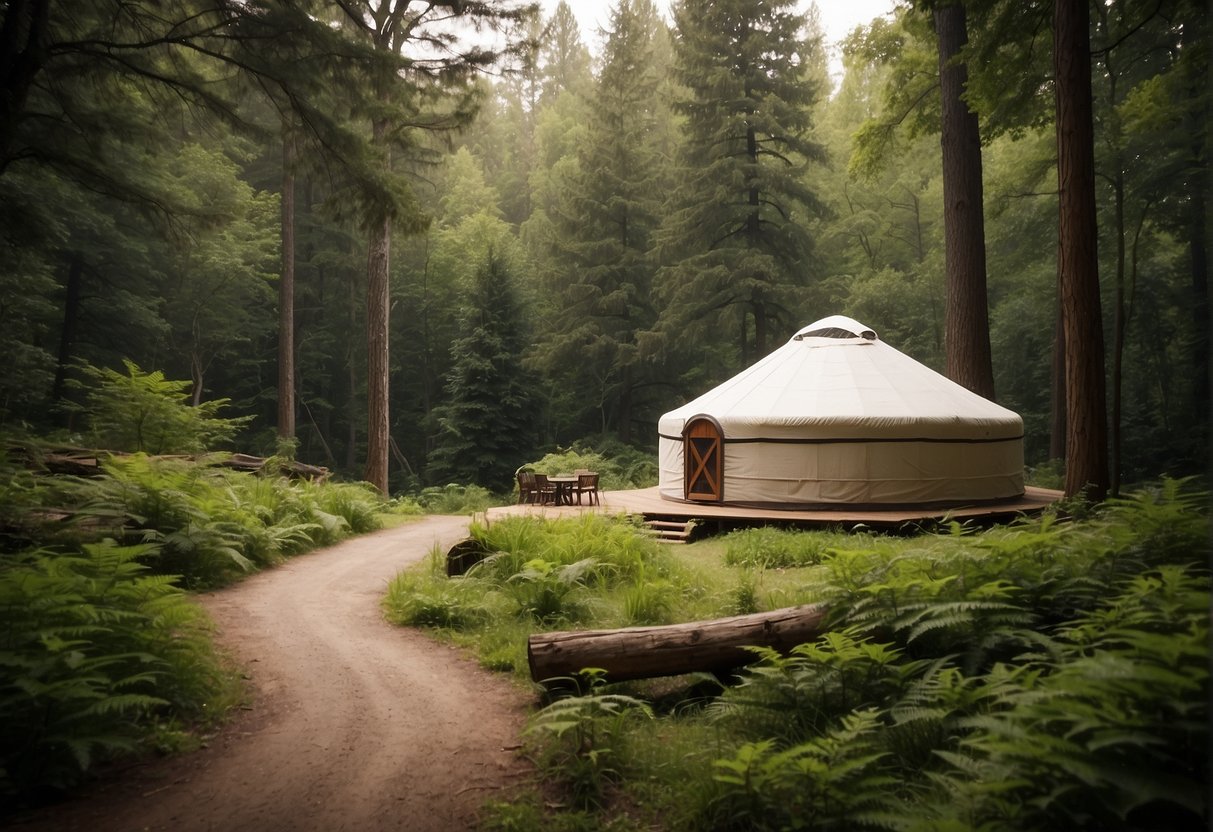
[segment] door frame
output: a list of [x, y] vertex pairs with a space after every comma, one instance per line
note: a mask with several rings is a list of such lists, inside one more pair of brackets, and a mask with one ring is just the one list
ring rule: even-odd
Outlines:
[[[701, 414], [689, 418], [685, 423], [682, 431], [684, 463], [684, 500], [691, 502], [722, 502], [724, 498], [724, 431], [719, 422], [711, 415]], [[701, 453], [694, 440], [712, 440], [705, 453]], [[693, 490], [691, 486], [706, 484], [709, 490]]]

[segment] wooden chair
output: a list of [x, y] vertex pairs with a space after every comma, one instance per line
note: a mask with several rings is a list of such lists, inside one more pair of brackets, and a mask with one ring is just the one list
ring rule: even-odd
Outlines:
[[518, 503], [532, 503], [535, 499], [535, 477], [534, 473], [527, 471], [518, 471], [517, 476], [518, 486], [519, 490]]
[[574, 493], [578, 505], [582, 505], [582, 494], [587, 495], [590, 504], [600, 505], [599, 488], [599, 474], [590, 472], [592, 473], [578, 473], [577, 478], [577, 483], [574, 488]]
[[555, 503], [555, 496], [556, 492], [555, 485], [549, 482], [546, 474], [534, 473], [534, 502], [545, 505]]

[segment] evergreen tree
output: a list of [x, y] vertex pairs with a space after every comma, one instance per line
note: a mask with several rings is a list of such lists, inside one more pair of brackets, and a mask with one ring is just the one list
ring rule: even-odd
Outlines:
[[556, 228], [553, 258], [560, 292], [552, 325], [553, 336], [544, 342], [539, 358], [559, 389], [580, 391], [566, 405], [586, 416], [585, 429], [617, 432], [625, 442], [630, 438], [636, 389], [645, 381], [638, 346], [639, 334], [651, 328], [656, 317], [651, 303], [652, 268], [648, 253], [662, 189], [659, 185], [664, 172], [656, 147], [660, 126], [670, 116], [656, 95], [662, 77], [654, 58], [658, 40], [668, 36], [651, 0], [620, 0], [612, 11], [602, 71], [593, 96], [586, 136], [579, 146], [577, 169], [560, 193], [553, 218]]
[[813, 271], [807, 221], [824, 209], [805, 176], [808, 163], [823, 160], [823, 148], [812, 137], [811, 106], [824, 92], [825, 78], [810, 75], [814, 51], [821, 49], [820, 35], [808, 37], [805, 16], [796, 12], [792, 0], [684, 0], [675, 7], [675, 76], [686, 92], [674, 105], [687, 121], [677, 180], [658, 247], [664, 264], [658, 276], [663, 331], [702, 342], [719, 341], [718, 330], [738, 332], [741, 361], [766, 352], [770, 324], [788, 325], [797, 289], [807, 284]]
[[417, 155], [427, 149], [423, 134], [447, 132], [467, 124], [474, 115], [478, 88], [470, 82], [474, 72], [497, 61], [498, 54], [481, 49], [460, 49], [460, 36], [450, 22], [460, 17], [472, 28], [490, 27], [527, 18], [530, 10], [453, 1], [422, 3], [361, 0], [341, 5], [344, 23], [370, 50], [371, 60], [367, 62], [370, 98], [360, 115], [369, 116], [372, 154], [378, 169], [369, 182], [359, 182], [360, 224], [367, 234], [367, 454], [364, 479], [386, 492], [391, 425], [390, 413], [389, 282], [392, 232], [414, 233], [424, 229], [427, 223], [406, 180], [394, 174], [393, 154]]
[[542, 102], [549, 103], [564, 92], [587, 97], [593, 82], [590, 53], [581, 38], [580, 26], [567, 3], [561, 0], [549, 20], [544, 25], [540, 58], [542, 73]]
[[447, 402], [436, 411], [441, 429], [430, 462], [432, 475], [454, 481], [476, 483], [498, 492], [508, 489], [514, 469], [534, 451], [536, 429], [532, 404], [534, 381], [522, 365], [526, 329], [511, 270], [502, 258], [491, 252], [467, 286], [466, 305], [460, 313], [460, 335], [451, 346], [452, 365], [447, 377]]
[[981, 143], [977, 115], [963, 99], [969, 71], [961, 55], [968, 38], [965, 5], [959, 0], [938, 3], [930, 0], [938, 46], [943, 173], [945, 246], [947, 377], [990, 400], [995, 397], [989, 330]]
[[1065, 491], [1068, 497], [1086, 492], [1090, 500], [1103, 500], [1109, 486], [1103, 335], [1098, 262], [1089, 19], [1087, 0], [1054, 0], [1053, 28], [1059, 208], [1058, 244], [1058, 274], [1065, 345], [1067, 419]]

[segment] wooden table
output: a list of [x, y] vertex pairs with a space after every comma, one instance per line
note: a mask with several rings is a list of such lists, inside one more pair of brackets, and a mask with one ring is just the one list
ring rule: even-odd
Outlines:
[[555, 487], [554, 498], [554, 505], [573, 505], [573, 494], [578, 481], [578, 476], [549, 476], [547, 481]]

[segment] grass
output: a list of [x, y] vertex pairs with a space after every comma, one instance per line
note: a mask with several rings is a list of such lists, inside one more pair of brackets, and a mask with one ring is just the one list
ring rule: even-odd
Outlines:
[[[1067, 520], [1057, 515], [984, 531], [956, 525], [910, 538], [760, 530], [669, 548], [650, 542], [630, 526], [602, 518], [548, 521], [512, 519], [475, 532], [492, 556], [462, 579], [446, 579], [440, 558], [395, 580], [385, 606], [394, 620], [422, 624], [473, 651], [484, 665], [528, 683], [524, 644], [530, 632], [704, 619], [821, 600], [832, 611], [821, 637], [783, 657], [771, 651], [727, 686], [703, 674], [609, 685], [591, 681], [572, 699], [538, 700], [525, 751], [538, 762], [544, 783], [531, 800], [493, 810], [490, 828], [705, 830], [791, 829], [1203, 829], [1208, 815], [1208, 572], [1206, 495], [1183, 483], [1167, 482]], [[427, 603], [458, 614], [421, 614]]]

